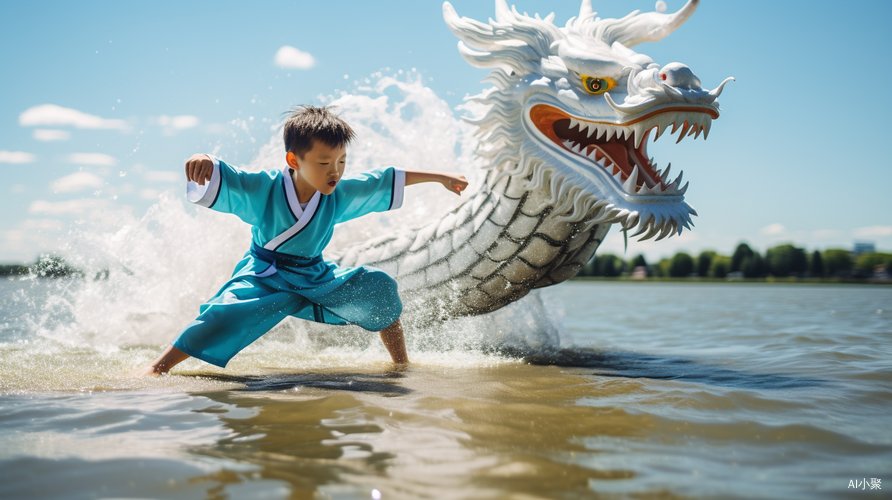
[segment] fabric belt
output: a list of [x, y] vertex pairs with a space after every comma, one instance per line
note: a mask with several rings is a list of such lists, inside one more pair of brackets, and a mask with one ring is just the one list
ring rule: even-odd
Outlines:
[[321, 254], [315, 257], [309, 258], [287, 254], [265, 249], [252, 242], [252, 247], [250, 251], [256, 257], [264, 261], [275, 265], [278, 270], [287, 270], [311, 267], [323, 262]]

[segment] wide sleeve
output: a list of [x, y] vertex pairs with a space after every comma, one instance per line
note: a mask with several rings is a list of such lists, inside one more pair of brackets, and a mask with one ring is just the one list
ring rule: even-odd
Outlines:
[[359, 174], [353, 177], [342, 179], [336, 190], [337, 196], [337, 202], [335, 216], [335, 223], [344, 222], [372, 212], [382, 212], [402, 207], [406, 173], [402, 170], [389, 167]]
[[211, 179], [203, 186], [191, 181], [187, 181], [187, 200], [198, 205], [220, 212], [233, 214], [239, 217], [243, 221], [252, 225], [258, 225], [266, 208], [274, 182], [274, 173], [266, 171], [253, 173], [245, 172], [233, 167], [213, 156], [209, 155], [214, 165]]

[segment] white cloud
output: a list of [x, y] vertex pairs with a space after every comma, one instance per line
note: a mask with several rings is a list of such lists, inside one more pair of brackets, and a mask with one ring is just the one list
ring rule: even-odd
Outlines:
[[206, 132], [215, 134], [224, 133], [230, 130], [225, 125], [217, 123], [213, 123], [205, 126], [204, 128]]
[[158, 125], [172, 128], [178, 130], [186, 129], [195, 127], [199, 124], [199, 120], [196, 116], [188, 115], [180, 115], [171, 117], [164, 115], [158, 117], [157, 121]]
[[103, 186], [105, 182], [102, 178], [94, 174], [86, 172], [78, 172], [62, 177], [54, 181], [50, 187], [55, 192], [72, 192], [81, 191], [87, 189], [97, 189]]
[[145, 180], [152, 182], [164, 182], [175, 183], [185, 181], [185, 176], [183, 173], [164, 171], [148, 171], [144, 173]]
[[113, 166], [117, 164], [117, 160], [112, 156], [100, 153], [72, 153], [66, 157], [67, 161], [71, 163], [93, 165]]
[[46, 142], [46, 141], [69, 140], [71, 136], [70, 131], [63, 130], [43, 129], [34, 129], [32, 134], [34, 139]]
[[63, 226], [62, 221], [53, 219], [26, 219], [18, 224], [18, 228], [25, 230], [50, 231], [61, 230]]
[[7, 241], [12, 242], [21, 242], [24, 240], [28, 233], [27, 231], [19, 230], [9, 230], [5, 231], [0, 231], [0, 238]]
[[315, 60], [312, 55], [291, 46], [281, 46], [276, 53], [274, 59], [275, 65], [286, 68], [309, 69], [315, 65]]
[[843, 236], [843, 232], [839, 230], [824, 229], [820, 230], [816, 230], [811, 232], [811, 237], [815, 239], [830, 239], [839, 238]]
[[15, 163], [17, 164], [34, 162], [36, 159], [35, 155], [25, 152], [18, 152], [12, 151], [0, 150], [0, 163]]
[[892, 226], [882, 226], [878, 225], [876, 226], [872, 226], [854, 229], [853, 231], [853, 235], [860, 238], [867, 237], [877, 237], [892, 236]]
[[161, 193], [158, 190], [149, 188], [145, 189], [141, 190], [139, 194], [140, 198], [144, 199], [149, 200], [157, 199]]
[[41, 200], [35, 200], [29, 206], [29, 213], [37, 214], [60, 215], [80, 215], [89, 210], [102, 210], [110, 207], [111, 203], [106, 200], [94, 199], [76, 199], [66, 201], [52, 202]]
[[775, 223], [760, 229], [760, 234], [765, 235], [781, 235], [786, 233], [787, 229], [783, 225], [779, 223]]
[[124, 120], [116, 119], [108, 119], [86, 113], [70, 108], [66, 108], [51, 104], [44, 104], [29, 108], [19, 116], [19, 125], [24, 126], [71, 126], [84, 129], [126, 129], [129, 127]]

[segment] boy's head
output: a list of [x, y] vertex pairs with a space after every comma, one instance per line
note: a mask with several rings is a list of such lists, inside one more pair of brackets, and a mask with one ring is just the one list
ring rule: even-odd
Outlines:
[[301, 159], [313, 148], [315, 142], [319, 142], [331, 148], [340, 148], [350, 143], [356, 135], [350, 126], [333, 113], [329, 107], [317, 107], [310, 105], [302, 105], [291, 109], [290, 115], [284, 126], [284, 140], [286, 153], [292, 153]]
[[332, 194], [339, 180], [343, 176], [346, 164], [346, 146], [354, 137], [354, 132], [346, 123], [335, 115], [326, 107], [316, 107], [309, 105], [295, 107], [284, 125], [284, 138], [286, 150], [286, 162], [296, 173], [295, 184], [298, 189], [298, 199], [302, 200], [301, 190], [317, 191], [325, 195]]

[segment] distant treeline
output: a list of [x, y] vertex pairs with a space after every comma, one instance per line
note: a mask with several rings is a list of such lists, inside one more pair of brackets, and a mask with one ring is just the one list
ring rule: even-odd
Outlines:
[[732, 277], [750, 278], [787, 277], [834, 279], [868, 279], [879, 275], [888, 280], [892, 272], [892, 253], [869, 252], [856, 255], [846, 249], [830, 249], [808, 253], [805, 249], [786, 244], [770, 248], [763, 255], [741, 242], [730, 257], [713, 251], [703, 251], [697, 257], [681, 252], [652, 264], [648, 263], [641, 254], [628, 261], [611, 254], [597, 255], [576, 276], [616, 277], [638, 273], [645, 272], [647, 276], [680, 278], [689, 277], [727, 278]]
[[55, 278], [68, 277], [84, 277], [84, 272], [73, 267], [66, 263], [63, 258], [51, 255], [41, 255], [34, 264], [26, 265], [0, 265], [0, 276], [24, 276], [33, 275], [39, 277]]

